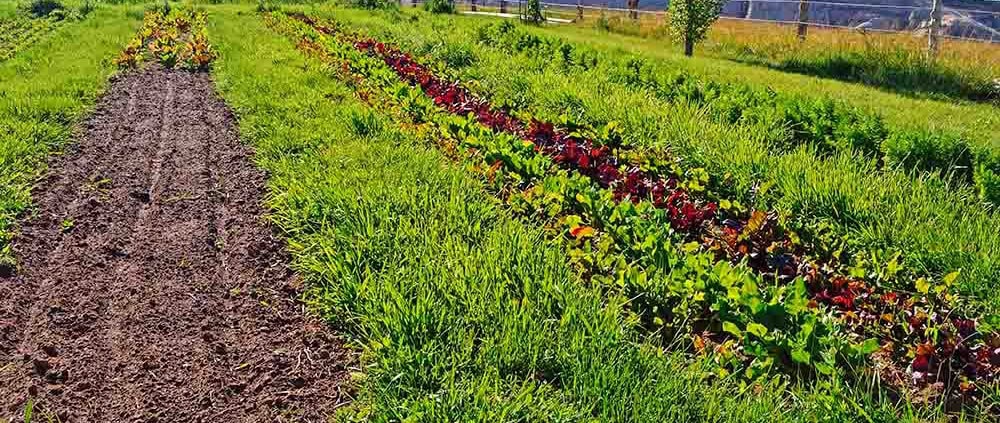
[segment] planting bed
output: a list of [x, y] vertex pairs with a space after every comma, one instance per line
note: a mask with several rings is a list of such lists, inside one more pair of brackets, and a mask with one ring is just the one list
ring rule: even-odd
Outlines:
[[[827, 376], [844, 375], [842, 365], [854, 368], [847, 377], [873, 372], [889, 386], [915, 398], [969, 400], [991, 395], [1000, 358], [1000, 339], [989, 330], [978, 332], [976, 320], [960, 317], [950, 309], [955, 297], [948, 292], [960, 273], [951, 273], [938, 282], [915, 281], [916, 293], [886, 291], [879, 283], [896, 277], [899, 268], [896, 259], [872, 276], [809, 257], [809, 247], [784, 230], [771, 213], [746, 209], [705, 189], [708, 178], [700, 169], [682, 169], [677, 161], [620, 146], [612, 127], [598, 132], [568, 121], [559, 127], [496, 108], [458, 84], [441, 78], [403, 51], [363, 36], [342, 32], [336, 24], [321, 23], [307, 16], [295, 17], [306, 24], [303, 28], [280, 17], [271, 19], [273, 25], [299, 39], [299, 47], [329, 63], [369, 101], [393, 104], [418, 124], [426, 122], [444, 138], [456, 141], [445, 150], [463, 149], [484, 162], [487, 178], [500, 184], [498, 188], [510, 206], [530, 216], [548, 217], [553, 232], [561, 235], [572, 259], [584, 276], [615, 290], [622, 289], [633, 300], [625, 308], [648, 330], [670, 334], [679, 331], [693, 336], [691, 348], [715, 358], [722, 372], [745, 367], [748, 378], [782, 368], [801, 375], [803, 370]], [[431, 104], [393, 81], [392, 74], [428, 93]], [[433, 110], [435, 105], [455, 115], [450, 117]], [[777, 288], [766, 286], [773, 281], [791, 285]]]
[[47, 174], [33, 193], [36, 212], [22, 224], [14, 243], [18, 263], [16, 272], [0, 274], [0, 420], [25, 416], [25, 408], [53, 421], [322, 421], [349, 397], [344, 385], [350, 357], [324, 323], [304, 317], [298, 298], [303, 285], [289, 268], [283, 244], [263, 218], [264, 173], [251, 165], [252, 152], [238, 141], [233, 116], [217, 96], [206, 73], [169, 70], [155, 63], [118, 76], [66, 154], [53, 160]]
[[188, 9], [174, 9], [168, 13], [158, 12], [147, 12], [144, 17], [142, 28], [115, 61], [118, 66], [123, 69], [135, 68], [147, 61], [156, 61], [169, 68], [179, 68], [191, 70], [206, 70], [215, 56], [209, 43], [205, 26], [207, 17], [206, 12], [198, 12]]
[[222, 416], [239, 420], [318, 420], [345, 399], [340, 389], [348, 357], [324, 325], [304, 318], [294, 296], [301, 287], [286, 266], [281, 244], [261, 218], [264, 175], [249, 164], [250, 152], [237, 141], [232, 116], [216, 96], [206, 75], [164, 70], [155, 66], [117, 78], [70, 153], [56, 161], [35, 196], [38, 215], [25, 223], [16, 244], [23, 272], [0, 280], [4, 301], [0, 316], [0, 362], [12, 364], [0, 371], [0, 415], [14, 415], [29, 397], [64, 421], [209, 420]]

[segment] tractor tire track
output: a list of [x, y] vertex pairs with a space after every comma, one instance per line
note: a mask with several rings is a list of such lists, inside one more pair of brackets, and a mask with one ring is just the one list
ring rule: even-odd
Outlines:
[[355, 360], [324, 324], [307, 317], [297, 299], [302, 282], [289, 270], [283, 246], [262, 218], [266, 176], [250, 163], [251, 152], [238, 141], [233, 117], [215, 93], [207, 75], [153, 67], [115, 79], [92, 117], [85, 123], [72, 150], [52, 163], [49, 175], [34, 194], [38, 212], [24, 223], [15, 245], [22, 266], [16, 274], [0, 278], [0, 417], [16, 420], [29, 398], [39, 406], [35, 409], [66, 422], [323, 421], [351, 396], [345, 385], [347, 367]]

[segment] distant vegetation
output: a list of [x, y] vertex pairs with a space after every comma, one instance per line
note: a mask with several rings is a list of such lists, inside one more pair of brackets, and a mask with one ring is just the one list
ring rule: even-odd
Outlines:
[[908, 95], [996, 102], [1000, 102], [1000, 45], [978, 42], [947, 40], [942, 47], [941, 56], [935, 60], [928, 60], [925, 53], [926, 37], [917, 37], [906, 34], [867, 34], [835, 29], [812, 29], [804, 44], [795, 38], [791, 27], [755, 23], [730, 21], [716, 26], [710, 37], [710, 49], [715, 55], [744, 62], [763, 65], [782, 70], [827, 78], [857, 82]]
[[[1000, 45], [972, 41], [944, 40], [940, 57], [929, 61], [925, 55], [926, 38], [905, 34], [863, 33], [841, 29], [812, 28], [804, 43], [797, 38], [793, 26], [766, 23], [723, 20], [714, 24], [702, 48], [707, 55], [808, 75], [859, 83], [910, 96], [1000, 103]], [[635, 36], [667, 39], [667, 26], [649, 17], [634, 21], [623, 17], [593, 16], [584, 19], [580, 25], [593, 26], [601, 30]]]

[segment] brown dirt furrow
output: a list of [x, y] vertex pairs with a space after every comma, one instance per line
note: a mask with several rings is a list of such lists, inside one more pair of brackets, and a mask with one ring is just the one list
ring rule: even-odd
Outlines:
[[283, 246], [262, 217], [265, 175], [250, 163], [251, 152], [238, 141], [232, 115], [214, 92], [208, 75], [153, 68], [116, 78], [91, 118], [83, 125], [74, 148], [52, 162], [49, 174], [34, 193], [38, 212], [24, 223], [15, 244], [22, 266], [16, 275], [0, 278], [0, 418], [18, 419], [29, 397], [37, 404], [36, 410], [66, 422], [321, 421], [350, 398], [344, 382], [352, 357], [325, 325], [308, 317], [296, 299], [302, 284], [288, 268]]

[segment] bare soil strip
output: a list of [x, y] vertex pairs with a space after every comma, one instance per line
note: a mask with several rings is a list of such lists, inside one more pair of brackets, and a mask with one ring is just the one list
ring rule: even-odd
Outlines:
[[33, 195], [39, 212], [24, 224], [16, 246], [23, 267], [16, 275], [0, 276], [0, 418], [17, 419], [29, 398], [64, 422], [133, 421], [319, 421], [350, 398], [344, 383], [352, 357], [324, 324], [307, 318], [296, 299], [301, 283], [288, 268], [283, 246], [262, 218], [266, 176], [250, 163], [251, 152], [238, 141], [233, 115], [216, 95], [207, 74], [165, 70], [156, 66], [115, 79], [71, 151], [51, 164], [50, 174]]

